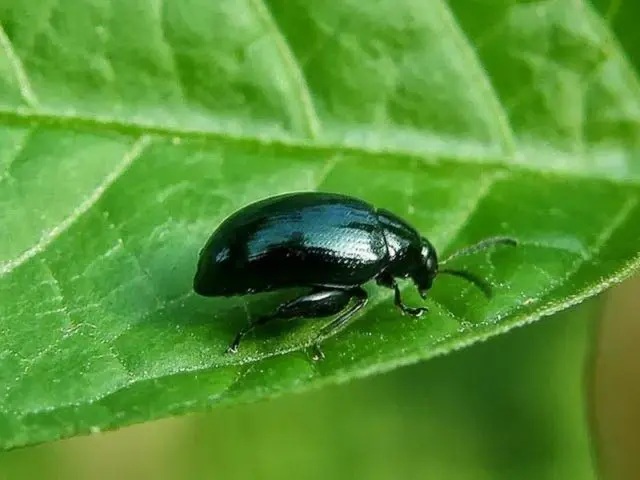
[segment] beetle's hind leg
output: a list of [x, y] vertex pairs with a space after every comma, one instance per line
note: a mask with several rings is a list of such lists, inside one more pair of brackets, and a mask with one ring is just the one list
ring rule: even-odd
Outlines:
[[[281, 304], [273, 313], [261, 317], [238, 332], [234, 340], [228, 348], [226, 353], [235, 353], [242, 338], [259, 326], [278, 319], [309, 318], [331, 316], [339, 313], [346, 308], [351, 298], [361, 296], [356, 291], [361, 290], [366, 302], [366, 291], [359, 288], [345, 290], [335, 289], [316, 289], [310, 293]], [[348, 312], [354, 308], [352, 307], [335, 320], [329, 326], [344, 316]], [[318, 350], [316, 346], [316, 356]], [[349, 316], [356, 312], [354, 311]]]
[[405, 304], [402, 300], [399, 287], [395, 279], [390, 275], [385, 273], [380, 275], [376, 278], [376, 282], [380, 285], [394, 290], [394, 304], [404, 313], [412, 316], [419, 317], [429, 310], [425, 307], [411, 307]]
[[[321, 341], [335, 334], [346, 326], [351, 320], [354, 314], [366, 305], [368, 298], [367, 292], [362, 287], [356, 287], [342, 292], [346, 297], [346, 301], [343, 306], [339, 311], [342, 310], [339, 316], [321, 328], [315, 339], [313, 344], [314, 360], [319, 360], [325, 357], [319, 345]], [[351, 299], [355, 300], [352, 306], [345, 310], [343, 310]]]

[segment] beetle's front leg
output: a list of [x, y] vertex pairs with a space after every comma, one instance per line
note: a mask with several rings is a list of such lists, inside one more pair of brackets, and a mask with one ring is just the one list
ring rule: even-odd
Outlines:
[[389, 273], [384, 273], [376, 277], [377, 284], [394, 290], [394, 304], [404, 313], [413, 316], [420, 317], [429, 310], [425, 307], [411, 307], [405, 304], [402, 300], [399, 287], [395, 279]]

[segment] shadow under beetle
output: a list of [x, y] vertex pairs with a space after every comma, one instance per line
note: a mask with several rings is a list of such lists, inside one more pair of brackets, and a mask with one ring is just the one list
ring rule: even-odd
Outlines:
[[[319, 343], [345, 326], [358, 310], [366, 305], [368, 296], [362, 285], [374, 278], [378, 285], [394, 290], [394, 303], [403, 313], [418, 317], [428, 310], [423, 307], [411, 307], [403, 303], [396, 278], [411, 278], [423, 299], [439, 272], [457, 276], [472, 283], [490, 297], [491, 289], [485, 281], [467, 271], [439, 268], [437, 254], [432, 244], [409, 224], [388, 210], [377, 208], [359, 199], [339, 194], [315, 192], [297, 192], [270, 197], [248, 205], [228, 217], [213, 233], [201, 251], [193, 284], [196, 293], [205, 296], [227, 296], [242, 295], [295, 287], [310, 287], [306, 294], [281, 304], [274, 312], [260, 317], [237, 333], [227, 352], [235, 353], [242, 338], [257, 326], [277, 319], [337, 317], [322, 327], [314, 340], [315, 358], [323, 358]], [[505, 237], [493, 237], [456, 252], [443, 263], [455, 257], [477, 252], [495, 244], [516, 245], [516, 240]]]

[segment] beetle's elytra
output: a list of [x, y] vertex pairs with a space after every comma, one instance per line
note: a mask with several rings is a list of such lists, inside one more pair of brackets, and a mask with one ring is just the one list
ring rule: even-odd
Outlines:
[[[193, 285], [195, 292], [204, 296], [230, 296], [264, 292], [293, 287], [309, 287], [308, 292], [281, 305], [273, 312], [259, 318], [239, 332], [227, 350], [235, 353], [242, 338], [257, 326], [278, 319], [326, 317], [336, 315], [335, 319], [322, 327], [314, 343], [317, 357], [322, 357], [318, 342], [344, 327], [358, 310], [365, 306], [368, 295], [361, 285], [373, 279], [377, 284], [394, 290], [394, 303], [403, 313], [418, 316], [427, 311], [425, 307], [410, 307], [403, 303], [396, 278], [407, 278], [412, 280], [423, 299], [439, 272], [462, 277], [477, 286], [489, 297], [491, 291], [487, 282], [466, 271], [439, 268], [437, 253], [432, 244], [409, 224], [388, 210], [377, 208], [359, 199], [339, 194], [315, 192], [298, 192], [267, 198], [244, 207], [227, 218], [213, 233], [200, 253]], [[505, 237], [493, 237], [459, 251], [449, 258], [472, 253], [496, 244], [516, 245], [516, 240]]]

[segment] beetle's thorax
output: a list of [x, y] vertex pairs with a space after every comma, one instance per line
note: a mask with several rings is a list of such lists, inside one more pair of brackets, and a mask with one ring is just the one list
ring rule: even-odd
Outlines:
[[408, 277], [416, 266], [420, 263], [421, 245], [421, 241], [419, 233], [411, 226], [402, 219], [387, 210], [379, 209], [377, 213], [384, 237], [388, 253], [385, 270], [395, 277]]
[[438, 261], [435, 249], [431, 243], [406, 222], [392, 213], [380, 208], [378, 212], [378, 219], [382, 228], [388, 251], [388, 258], [385, 270], [394, 277], [406, 278], [408, 277], [412, 279], [422, 294], [431, 288], [432, 282], [438, 271]]

